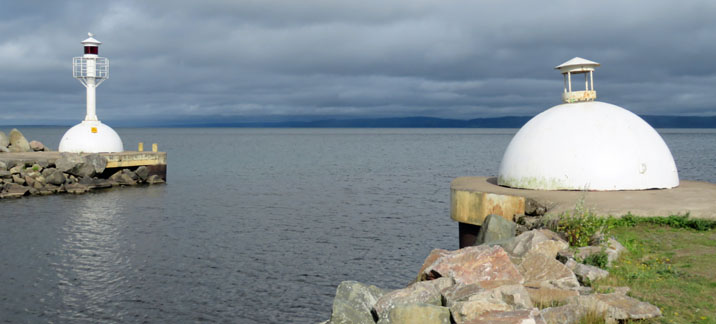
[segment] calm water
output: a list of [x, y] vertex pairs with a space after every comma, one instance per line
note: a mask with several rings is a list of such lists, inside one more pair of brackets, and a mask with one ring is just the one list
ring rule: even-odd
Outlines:
[[[290, 323], [316, 322], [328, 318], [336, 286], [343, 280], [355, 280], [395, 289], [409, 282], [432, 248], [457, 249], [457, 226], [448, 216], [449, 183], [454, 177], [470, 175], [495, 175], [503, 152], [516, 130], [452, 129], [117, 129], [129, 150], [139, 141], [159, 143], [160, 150], [169, 152], [168, 184], [149, 187], [113, 189], [80, 196], [64, 195], [0, 201], [0, 319], [9, 322], [177, 322]], [[716, 130], [660, 130], [675, 157], [681, 178], [716, 182]], [[52, 128], [22, 128], [26, 136], [56, 148], [64, 129]]]

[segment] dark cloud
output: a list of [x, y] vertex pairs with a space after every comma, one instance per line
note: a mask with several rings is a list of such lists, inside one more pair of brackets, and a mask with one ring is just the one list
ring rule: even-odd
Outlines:
[[11, 2], [0, 9], [0, 104], [3, 108], [0, 123], [48, 123], [81, 119], [84, 114], [84, 89], [71, 76], [71, 57], [81, 55], [81, 41], [90, 30], [103, 42], [99, 54], [111, 59], [111, 78], [98, 89], [98, 114], [104, 120], [160, 120], [180, 117], [229, 116], [237, 118], [318, 117], [430, 116], [452, 118], [471, 118], [507, 115], [532, 115], [558, 103], [563, 80], [553, 67], [577, 55], [602, 63], [594, 77], [600, 100], [620, 105], [640, 114], [715, 115], [716, 58], [716, 3], [710, 0], [675, 3], [671, 1], [530, 2], [524, 1], [377, 1], [343, 2], [324, 0], [290, 1], [166, 1], [95, 1]]

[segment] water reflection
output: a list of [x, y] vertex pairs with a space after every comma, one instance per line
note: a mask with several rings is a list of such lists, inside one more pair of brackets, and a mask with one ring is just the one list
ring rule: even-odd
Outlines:
[[112, 195], [93, 194], [77, 198], [76, 211], [70, 212], [59, 234], [65, 237], [57, 250], [60, 256], [59, 263], [55, 264], [62, 303], [68, 312], [62, 313], [70, 319], [110, 318], [121, 319], [123, 312], [107, 311], [123, 291], [126, 283], [125, 270], [128, 263], [125, 255], [121, 252], [123, 248], [119, 239], [124, 225], [124, 206]]

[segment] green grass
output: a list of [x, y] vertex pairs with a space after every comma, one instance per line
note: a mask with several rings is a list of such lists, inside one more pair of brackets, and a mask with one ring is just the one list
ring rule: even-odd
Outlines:
[[596, 290], [601, 290], [600, 286], [631, 286], [631, 296], [658, 306], [665, 317], [645, 323], [716, 323], [716, 229], [716, 222], [705, 220], [694, 220], [684, 216], [654, 217], [643, 218], [627, 215], [625, 220], [615, 219], [611, 220], [610, 233], [627, 248], [627, 252], [611, 266], [610, 277], [591, 283]]

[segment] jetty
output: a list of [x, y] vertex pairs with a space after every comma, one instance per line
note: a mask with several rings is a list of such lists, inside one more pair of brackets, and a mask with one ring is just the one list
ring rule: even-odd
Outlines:
[[[132, 169], [142, 166], [146, 167], [149, 172], [148, 176], [155, 175], [166, 181], [167, 152], [127, 151], [122, 152], [102, 153], [79, 153], [80, 156], [86, 156], [92, 154], [97, 154], [105, 158], [107, 162], [105, 168], [106, 172], [118, 171], [125, 168]], [[42, 166], [55, 165], [55, 162], [62, 157], [62, 153], [55, 151], [47, 151], [43, 152], [32, 152], [0, 153], [0, 161], [8, 166], [22, 163], [28, 166], [35, 164]]]

